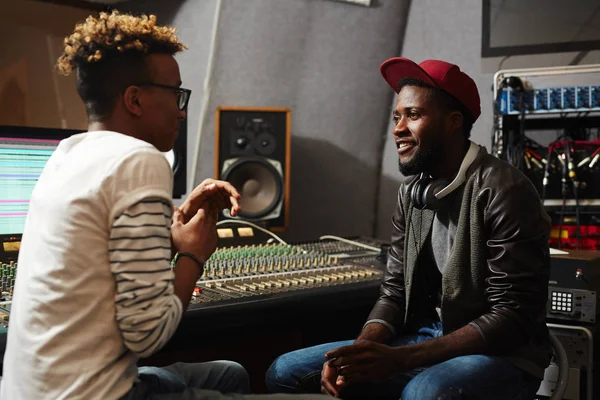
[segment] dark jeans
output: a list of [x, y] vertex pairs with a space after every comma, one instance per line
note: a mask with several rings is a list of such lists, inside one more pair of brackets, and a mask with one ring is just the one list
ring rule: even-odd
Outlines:
[[[533, 400], [542, 381], [522, 371], [503, 358], [481, 355], [471, 355], [454, 358], [433, 366], [398, 375], [383, 383], [371, 384], [351, 385], [341, 390], [340, 397], [344, 399], [357, 398], [392, 398], [406, 400], [450, 400], [454, 399], [519, 400]], [[320, 376], [325, 353], [333, 349], [354, 343], [353, 339], [316, 346], [284, 354], [274, 361], [267, 372], [266, 383], [270, 392], [285, 392], [289, 393], [316, 392], [320, 391]], [[415, 334], [396, 338], [391, 345], [400, 346], [416, 343], [442, 336], [441, 324], [436, 322], [422, 328]]]
[[[202, 363], [177, 363], [164, 368], [152, 367], [139, 367], [139, 376], [131, 390], [121, 400], [147, 400], [227, 400], [231, 399], [242, 400], [250, 399], [255, 400], [264, 400], [279, 399], [281, 395], [243, 395], [250, 392], [250, 386], [248, 374], [240, 364], [229, 361], [214, 361]], [[293, 397], [293, 400], [300, 399], [317, 399], [322, 397], [314, 395], [296, 396], [287, 395], [283, 398]]]

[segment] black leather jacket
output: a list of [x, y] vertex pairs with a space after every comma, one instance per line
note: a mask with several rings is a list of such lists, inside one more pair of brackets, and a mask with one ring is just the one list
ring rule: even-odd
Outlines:
[[[495, 354], [507, 357], [520, 367], [536, 376], [542, 376], [551, 354], [545, 318], [550, 262], [548, 239], [550, 228], [550, 220], [533, 185], [519, 170], [489, 154], [482, 148], [467, 173], [454, 245], [442, 277], [442, 323], [445, 335], [470, 323], [478, 330]], [[434, 216], [434, 211], [414, 209], [407, 192], [414, 178], [406, 181], [400, 187], [397, 207], [392, 219], [393, 231], [386, 271], [379, 298], [368, 318], [386, 321], [395, 328], [398, 335], [406, 331], [414, 324], [416, 306], [420, 301], [415, 271], [420, 268], [422, 248], [429, 235]]]

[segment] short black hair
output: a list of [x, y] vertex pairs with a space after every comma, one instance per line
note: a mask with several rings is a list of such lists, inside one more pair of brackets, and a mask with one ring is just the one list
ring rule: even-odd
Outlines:
[[466, 139], [470, 138], [472, 128], [475, 120], [472, 114], [464, 105], [453, 96], [439, 88], [426, 83], [419, 79], [413, 78], [404, 78], [399, 81], [397, 88], [399, 93], [404, 86], [415, 86], [430, 89], [429, 96], [442, 110], [449, 111], [457, 111], [461, 113], [463, 117], [463, 123], [462, 130]]
[[119, 57], [80, 67], [77, 71], [76, 89], [85, 106], [86, 111], [90, 120], [103, 121], [109, 118], [113, 112], [118, 98], [130, 85], [138, 83], [151, 81], [150, 71], [146, 63], [146, 56], [138, 53], [124, 54]]

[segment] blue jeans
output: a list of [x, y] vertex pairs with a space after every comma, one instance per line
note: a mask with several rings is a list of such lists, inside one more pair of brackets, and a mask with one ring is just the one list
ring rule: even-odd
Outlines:
[[[262, 395], [243, 395], [250, 392], [250, 384], [248, 375], [244, 367], [237, 363], [230, 361], [213, 361], [202, 363], [176, 363], [167, 367], [140, 367], [138, 378], [131, 389], [121, 400], [227, 400], [231, 399], [240, 400], [250, 399], [255, 400], [271, 400], [274, 396]], [[300, 399], [312, 400], [326, 397], [311, 395], [307, 396], [293, 396], [293, 400]]]
[[[359, 398], [387, 398], [407, 400], [470, 399], [503, 400], [507, 399], [518, 400], [533, 400], [542, 381], [520, 370], [504, 358], [481, 355], [471, 355], [454, 358], [436, 365], [397, 375], [382, 383], [349, 385], [341, 390], [340, 397], [344, 399]], [[292, 393], [320, 391], [320, 377], [325, 353], [333, 349], [352, 344], [354, 340], [345, 340], [316, 346], [291, 352], [278, 357], [272, 364], [266, 374], [266, 383], [270, 393], [281, 392]], [[442, 327], [438, 321], [418, 330], [416, 334], [399, 337], [392, 341], [391, 346], [402, 346], [416, 343], [442, 336]]]

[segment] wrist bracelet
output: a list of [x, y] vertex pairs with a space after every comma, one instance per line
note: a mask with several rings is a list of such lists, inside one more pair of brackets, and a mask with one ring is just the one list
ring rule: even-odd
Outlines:
[[175, 264], [176, 264], [180, 257], [188, 257], [197, 263], [200, 268], [201, 272], [202, 271], [204, 267], [204, 263], [196, 256], [193, 254], [189, 252], [178, 252], [176, 255], [175, 260]]

